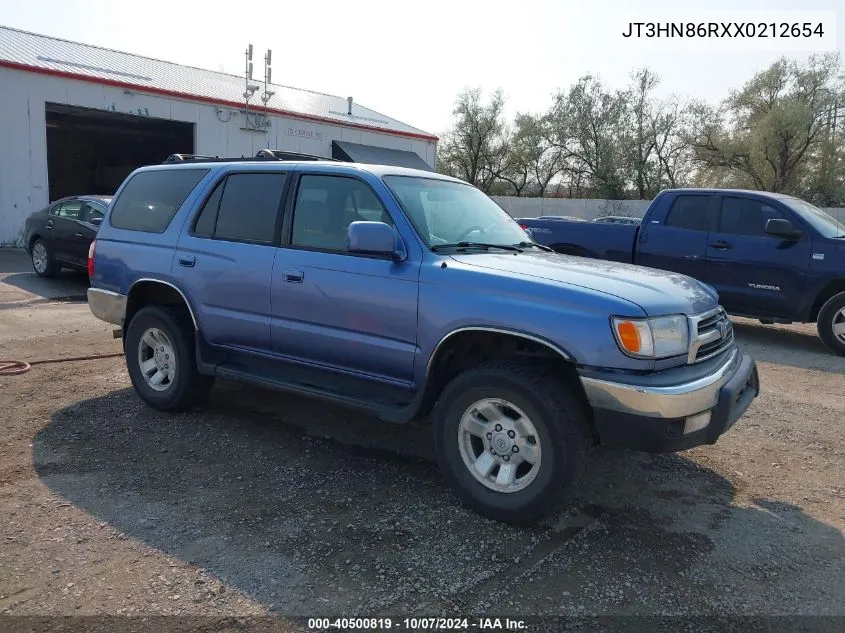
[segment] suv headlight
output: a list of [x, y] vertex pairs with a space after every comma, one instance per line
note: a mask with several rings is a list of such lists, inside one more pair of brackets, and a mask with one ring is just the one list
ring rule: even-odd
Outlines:
[[611, 319], [613, 333], [620, 347], [627, 355], [638, 358], [655, 359], [684, 355], [688, 352], [689, 340], [688, 319], [683, 315], [672, 315], [668, 316], [645, 319], [638, 319], [615, 317]]

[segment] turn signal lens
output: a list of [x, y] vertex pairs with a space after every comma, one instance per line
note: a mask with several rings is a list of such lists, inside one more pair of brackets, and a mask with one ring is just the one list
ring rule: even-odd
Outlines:
[[625, 318], [612, 318], [612, 328], [616, 339], [622, 351], [631, 356], [642, 358], [667, 358], [687, 354], [689, 340], [687, 318], [683, 315], [670, 315], [647, 319]]
[[642, 347], [642, 343], [639, 332], [634, 324], [629, 321], [623, 321], [617, 324], [617, 331], [619, 335], [619, 340], [624, 349], [632, 353], [639, 353]]

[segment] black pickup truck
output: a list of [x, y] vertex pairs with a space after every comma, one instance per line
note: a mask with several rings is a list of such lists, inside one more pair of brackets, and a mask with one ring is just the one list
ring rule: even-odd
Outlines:
[[719, 294], [721, 303], [729, 313], [758, 319], [764, 323], [815, 322], [821, 339], [832, 352], [845, 357], [845, 226], [823, 210], [795, 197], [765, 192], [727, 189], [676, 189], [660, 192], [648, 207], [639, 225], [593, 223], [539, 218], [517, 220], [537, 242], [562, 253], [636, 264], [683, 273], [711, 285]]

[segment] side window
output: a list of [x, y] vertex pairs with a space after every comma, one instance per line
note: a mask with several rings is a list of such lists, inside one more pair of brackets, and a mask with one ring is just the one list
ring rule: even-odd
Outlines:
[[88, 211], [86, 221], [90, 222], [95, 219], [103, 219], [105, 212], [105, 208], [95, 203], [89, 203], [88, 207]]
[[51, 214], [58, 217], [76, 220], [82, 219], [82, 211], [84, 204], [82, 201], [68, 201], [52, 207]]
[[346, 238], [349, 224], [354, 221], [381, 221], [393, 225], [391, 218], [372, 190], [365, 183], [353, 178], [331, 176], [305, 175], [300, 180], [294, 209], [292, 245], [325, 250], [346, 251]]
[[193, 234], [202, 237], [213, 237], [215, 227], [225, 181], [221, 181], [216, 187], [211, 196], [209, 197], [195, 222], [193, 229]]
[[773, 207], [760, 201], [746, 198], [724, 197], [722, 201], [719, 228], [719, 232], [740, 235], [765, 236], [765, 225], [769, 219], [783, 218]]
[[707, 231], [707, 226], [708, 210], [710, 203], [711, 197], [707, 195], [678, 195], [674, 201], [667, 215], [665, 225], [695, 231]]
[[179, 208], [190, 193], [207, 173], [207, 169], [180, 169], [155, 170], [138, 173], [131, 178], [113, 204], [109, 222], [114, 228], [155, 233], [163, 233], [167, 228]]
[[200, 213], [194, 227], [194, 235], [228, 240], [264, 243], [273, 243], [276, 223], [280, 208], [286, 173], [272, 173], [232, 174], [217, 186]]

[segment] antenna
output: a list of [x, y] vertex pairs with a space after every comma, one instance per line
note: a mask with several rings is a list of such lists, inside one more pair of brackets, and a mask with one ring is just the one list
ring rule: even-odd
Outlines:
[[[268, 90], [268, 84], [271, 84], [271, 59], [272, 53], [271, 49], [268, 49], [264, 57], [265, 66], [264, 75], [264, 91], [261, 97], [265, 110], [264, 115], [265, 125], [269, 125], [269, 120], [267, 116], [267, 110], [269, 101], [276, 92]], [[270, 140], [268, 137], [268, 150]]]
[[252, 85], [250, 84], [253, 74], [253, 64], [252, 60], [253, 56], [253, 46], [250, 42], [245, 52], [245, 90], [243, 94], [245, 101], [245, 128], [249, 129], [249, 101], [258, 89], [258, 86]]

